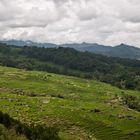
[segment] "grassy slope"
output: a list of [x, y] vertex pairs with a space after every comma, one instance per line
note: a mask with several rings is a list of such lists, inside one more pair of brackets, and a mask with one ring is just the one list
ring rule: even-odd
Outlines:
[[[21, 70], [17, 69], [4, 67], [0, 67], [0, 109], [4, 112], [9, 113], [13, 118], [21, 120], [22, 122], [31, 123], [44, 123], [47, 125], [54, 125], [60, 128], [60, 135], [62, 139], [81, 139], [85, 140], [92, 139], [117, 140], [124, 139], [137, 140], [140, 136], [140, 112], [135, 111], [129, 109], [121, 103], [121, 97], [126, 94], [131, 94], [140, 97], [140, 92], [134, 91], [121, 90], [115, 87], [99, 82], [91, 80], [87, 80], [78, 78], [59, 75], [44, 72], [28, 71]], [[96, 108], [101, 110], [97, 112], [90, 111]], [[126, 116], [131, 116], [130, 118]]]

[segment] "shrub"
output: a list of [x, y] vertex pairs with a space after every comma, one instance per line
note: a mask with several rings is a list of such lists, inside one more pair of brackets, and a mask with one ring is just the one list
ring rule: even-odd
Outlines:
[[36, 126], [32, 124], [32, 125], [23, 124], [20, 122], [11, 118], [10, 118], [8, 114], [5, 114], [0, 111], [0, 123], [4, 125], [7, 128], [14, 128], [17, 134], [20, 135], [24, 135], [30, 140], [60, 140], [59, 136], [58, 135], [58, 129], [53, 127], [47, 127], [44, 125], [36, 125]]
[[138, 111], [140, 111], [140, 101], [137, 97], [130, 95], [125, 95], [124, 97], [123, 95], [123, 99], [122, 97], [124, 104], [126, 104], [129, 108], [134, 109]]

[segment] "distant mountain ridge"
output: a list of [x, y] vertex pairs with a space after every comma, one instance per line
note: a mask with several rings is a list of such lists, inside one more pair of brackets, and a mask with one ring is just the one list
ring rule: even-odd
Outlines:
[[98, 54], [106, 55], [107, 56], [118, 57], [123, 58], [136, 59], [140, 60], [140, 48], [139, 48], [132, 46], [124, 44], [120, 44], [120, 45], [114, 47], [102, 45], [100, 45], [96, 43], [91, 44], [89, 43], [84, 43], [80, 44], [65, 44], [61, 46], [67, 47], [74, 48], [80, 51], [85, 51], [92, 52]]
[[51, 43], [42, 43], [34, 42], [29, 40], [25, 41], [21, 40], [3, 40], [1, 41], [0, 42], [0, 43], [4, 43], [8, 45], [21, 46], [33, 46], [40, 47], [53, 48], [58, 46], [58, 45]]
[[110, 46], [101, 45], [96, 43], [84, 43], [86, 42], [80, 43], [64, 44], [59, 44], [61, 45], [50, 43], [39, 43], [28, 40], [27, 41], [17, 40], [8, 40], [4, 41], [0, 41], [2, 43], [4, 43], [8, 45], [23, 46], [33, 46], [49, 48], [56, 48], [60, 46], [65, 47], [73, 48], [80, 51], [85, 51], [92, 52], [98, 54], [100, 54], [108, 56], [124, 58], [135, 59], [140, 60], [140, 48], [139, 48], [132, 46], [124, 44], [120, 44], [120, 45], [114, 47]]

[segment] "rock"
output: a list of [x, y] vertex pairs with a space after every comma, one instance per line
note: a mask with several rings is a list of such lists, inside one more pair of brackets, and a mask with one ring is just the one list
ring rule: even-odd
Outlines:
[[95, 109], [91, 110], [91, 112], [94, 112], [97, 113], [102, 111], [99, 109]]
[[124, 119], [126, 117], [123, 115], [119, 114], [118, 117], [120, 119]]

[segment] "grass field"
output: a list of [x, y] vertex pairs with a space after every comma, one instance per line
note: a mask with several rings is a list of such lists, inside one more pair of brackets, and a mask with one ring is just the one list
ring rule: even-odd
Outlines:
[[59, 134], [62, 140], [88, 140], [92, 139], [111, 140], [139, 140], [140, 136], [140, 112], [130, 109], [122, 103], [122, 97], [127, 94], [135, 96], [140, 99], [140, 91], [134, 91], [122, 90], [107, 84], [95, 81], [60, 75], [44, 72], [28, 71], [5, 67], [0, 67], [0, 110], [8, 114], [15, 119], [20, 120], [21, 122], [30, 124], [33, 123], [45, 124], [48, 126], [54, 126], [59, 128], [60, 130]]

